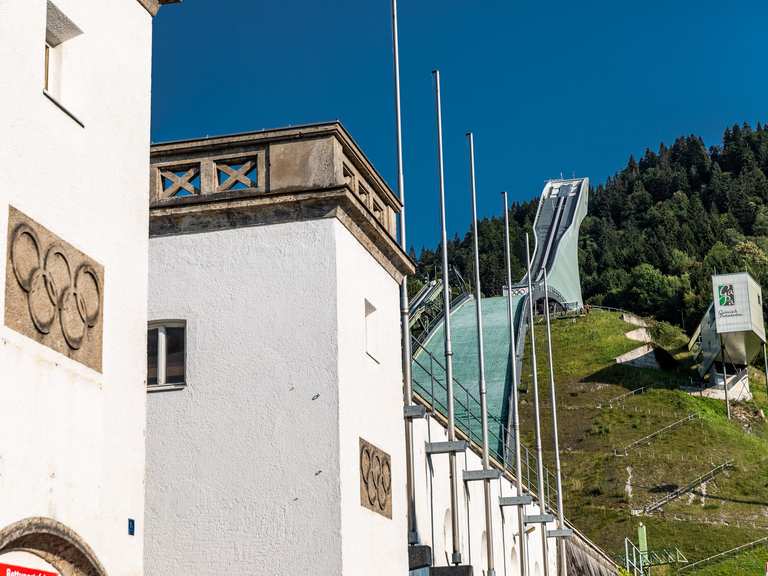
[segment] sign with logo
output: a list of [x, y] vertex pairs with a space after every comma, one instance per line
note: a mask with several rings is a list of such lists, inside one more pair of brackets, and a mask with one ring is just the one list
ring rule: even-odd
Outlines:
[[734, 284], [722, 284], [718, 286], [719, 305], [722, 307], [731, 307], [735, 306]]
[[750, 310], [750, 286], [748, 274], [744, 273], [717, 275], [712, 277], [716, 329], [719, 334], [752, 330], [752, 326]]
[[37, 569], [34, 569], [18, 566], [0, 563], [0, 576], [60, 576], [55, 573]]

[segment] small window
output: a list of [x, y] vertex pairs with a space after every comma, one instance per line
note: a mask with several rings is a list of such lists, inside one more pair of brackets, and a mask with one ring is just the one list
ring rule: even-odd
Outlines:
[[379, 320], [376, 307], [366, 299], [365, 302], [365, 349], [368, 356], [378, 363], [379, 361]]
[[55, 4], [48, 0], [47, 4], [46, 31], [43, 58], [44, 67], [43, 84], [43, 93], [75, 121], [82, 126], [82, 122], [62, 105], [65, 67], [72, 64], [65, 56], [65, 51], [70, 49], [64, 46], [72, 46], [67, 42], [82, 34], [82, 30], [65, 15], [59, 9]]
[[148, 356], [147, 367], [147, 385], [149, 389], [174, 388], [183, 387], [186, 383], [186, 323], [182, 321], [151, 322], [148, 328], [147, 352]]

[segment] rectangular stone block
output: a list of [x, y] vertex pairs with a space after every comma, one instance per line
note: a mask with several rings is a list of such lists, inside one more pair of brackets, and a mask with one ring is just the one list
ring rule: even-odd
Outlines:
[[99, 372], [102, 372], [104, 267], [62, 239], [54, 233], [13, 207], [9, 207], [4, 321], [7, 327]]
[[392, 479], [390, 455], [360, 437], [360, 491], [361, 505], [387, 518], [392, 519], [392, 494], [391, 485]]

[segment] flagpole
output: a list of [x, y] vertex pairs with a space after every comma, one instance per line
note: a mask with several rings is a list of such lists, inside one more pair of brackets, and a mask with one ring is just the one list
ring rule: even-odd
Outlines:
[[[540, 413], [535, 337], [534, 314], [534, 303], [535, 297], [533, 289], [529, 240], [529, 236], [526, 232], [526, 251], [529, 311], [529, 321], [531, 337], [531, 355], [532, 383], [534, 395], [535, 423], [537, 458], [537, 486], [540, 515], [546, 515], [546, 497], [545, 493]], [[542, 533], [543, 571], [544, 576], [548, 576], [549, 570], [546, 523], [542, 521], [541, 526]]]
[[[444, 168], [441, 97], [440, 70], [434, 70], [433, 74], [435, 82], [435, 98], [437, 125], [439, 179], [441, 216], [442, 266], [443, 296], [444, 300], [444, 321], [447, 403], [448, 421], [447, 425], [448, 441], [455, 442], [455, 412], [453, 386], [453, 374], [450, 308], [450, 294], [448, 260]], [[449, 458], [450, 495], [451, 507], [452, 545], [452, 564], [461, 564], [460, 537], [459, 530], [456, 452], [450, 450]]]
[[[514, 319], [515, 312], [512, 303], [511, 253], [509, 231], [508, 196], [506, 190], [503, 194], [504, 201], [505, 247], [507, 282], [507, 301], [509, 321], [510, 343], [510, 359], [512, 370], [511, 386], [513, 417], [513, 425], [515, 460], [515, 471], [517, 494], [518, 498], [523, 495], [521, 448], [518, 392], [517, 383], [517, 370], [516, 343]], [[520, 565], [520, 576], [527, 576], [528, 568], [527, 541], [524, 520], [524, 505], [517, 505], [519, 529]]]
[[[476, 314], [478, 337], [479, 390], [481, 409], [482, 443], [482, 458], [483, 470], [489, 470], [489, 450], [487, 404], [487, 393], [485, 372], [482, 307], [480, 272], [476, 191], [474, 140], [472, 132], [468, 132], [467, 136], [469, 144], [470, 164], [470, 179], [472, 203], [473, 230], [474, 242], [475, 282]], [[495, 576], [494, 561], [493, 532], [490, 477], [483, 480], [486, 530], [487, 576]]]
[[[405, 197], [402, 144], [402, 131], [400, 81], [399, 46], [397, 0], [391, 1], [392, 22], [393, 68], [395, 99], [396, 143], [397, 184], [401, 207], [399, 224], [400, 244], [403, 251], [407, 251], [406, 240]], [[412, 403], [412, 381], [410, 321], [407, 276], [404, 274], [400, 287], [401, 343], [404, 407], [409, 407]], [[415, 544], [419, 543], [418, 527], [416, 515], [413, 443], [413, 425], [411, 417], [406, 413], [404, 419], [405, 427], [406, 461], [407, 512], [408, 532], [408, 544]]]
[[[558, 518], [558, 527], [562, 532], [566, 529], [564, 517], [561, 466], [558, 431], [557, 406], [553, 362], [551, 328], [549, 306], [547, 270], [545, 265], [544, 273], [545, 313], [547, 336], [550, 384], [550, 390], [552, 405], [553, 429], [555, 460]], [[567, 576], [567, 568], [565, 544], [565, 540], [562, 536], [557, 539], [557, 546], [559, 554], [559, 572], [560, 576]]]

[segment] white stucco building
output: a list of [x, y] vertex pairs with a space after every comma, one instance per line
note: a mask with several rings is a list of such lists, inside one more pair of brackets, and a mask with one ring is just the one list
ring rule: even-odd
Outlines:
[[[438, 412], [414, 422], [416, 515], [421, 547], [408, 547], [404, 423], [398, 284], [414, 267], [395, 240], [396, 220], [401, 204], [341, 125], [334, 123], [154, 145], [151, 156], [146, 546], [146, 574], [215, 576], [223, 572], [241, 574], [406, 575], [411, 567], [426, 566], [415, 574], [482, 574], [485, 566], [482, 484], [475, 482], [462, 486], [459, 498], [463, 568], [447, 568], [451, 545], [448, 457], [426, 454], [427, 443], [446, 441], [445, 421]], [[519, 575], [519, 531], [515, 508], [494, 507], [496, 574]], [[544, 574], [540, 524], [528, 526], [531, 576]], [[604, 566], [582, 574], [610, 574], [614, 564], [578, 533], [578, 552]], [[493, 484], [493, 499], [517, 494], [507, 469]], [[473, 444], [460, 457], [459, 473], [480, 468], [479, 447]], [[547, 561], [554, 570], [556, 553], [552, 545]], [[537, 506], [528, 505], [527, 514], [537, 514]], [[414, 400], [429, 409], [429, 403], [420, 397]]]
[[[148, 406], [147, 574], [213, 574], [225, 571], [244, 574], [371, 574], [372, 563], [397, 574], [406, 572], [404, 473], [398, 282], [413, 266], [393, 238], [399, 202], [345, 131], [336, 123], [153, 146], [150, 234], [150, 349], [157, 341], [157, 357], [151, 352]], [[362, 486], [359, 460], [362, 452], [378, 485]], [[369, 506], [361, 506], [363, 491], [371, 487]]]
[[140, 576], [143, 572], [143, 548], [146, 307], [147, 193], [150, 111], [151, 21], [161, 2], [154, 0], [0, 0], [0, 92], [2, 100], [0, 119], [0, 269], [5, 280], [0, 296], [3, 321], [0, 330], [0, 405], [3, 409], [0, 443], [0, 565], [3, 573], [41, 570], [55, 574]]

